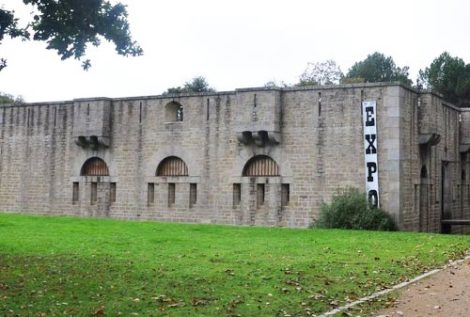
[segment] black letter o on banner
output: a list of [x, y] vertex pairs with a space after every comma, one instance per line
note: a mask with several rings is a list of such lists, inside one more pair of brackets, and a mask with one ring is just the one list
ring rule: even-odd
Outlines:
[[368, 200], [370, 204], [374, 207], [378, 207], [378, 194], [376, 190], [370, 190], [368, 193]]

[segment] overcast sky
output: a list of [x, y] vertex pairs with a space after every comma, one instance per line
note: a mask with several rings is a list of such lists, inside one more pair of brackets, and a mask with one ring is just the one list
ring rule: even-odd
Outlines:
[[[398, 66], [410, 66], [411, 79], [415, 80], [419, 70], [429, 65], [433, 59], [446, 50], [470, 63], [470, 0], [388, 0], [320, 0], [260, 1], [186, 0], [156, 1], [144, 0], [122, 0], [127, 4], [132, 35], [144, 49], [144, 56], [127, 58], [116, 55], [110, 43], [87, 51], [93, 66], [88, 72], [82, 70], [77, 60], [62, 61], [54, 51], [45, 50], [45, 43], [22, 42], [18, 40], [4, 40], [0, 48], [0, 57], [8, 58], [8, 67], [0, 72], [0, 91], [23, 96], [27, 102], [63, 100], [87, 97], [118, 97], [160, 94], [169, 87], [178, 86], [196, 76], [204, 76], [213, 87], [219, 91], [247, 87], [259, 87], [272, 80], [295, 83], [309, 62], [320, 62], [333, 58], [345, 73], [355, 63], [376, 50], [392, 56]], [[29, 16], [20, 0], [0, 0], [5, 9], [14, 9], [25, 17]]]

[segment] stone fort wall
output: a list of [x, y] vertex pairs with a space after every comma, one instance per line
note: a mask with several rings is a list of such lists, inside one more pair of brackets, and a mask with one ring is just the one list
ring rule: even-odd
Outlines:
[[[321, 203], [329, 201], [337, 189], [350, 186], [364, 190], [365, 181], [362, 101], [373, 100], [377, 102], [378, 162], [381, 207], [393, 215], [404, 230], [439, 231], [441, 217], [469, 218], [470, 130], [470, 110], [454, 108], [433, 93], [420, 93], [397, 84], [363, 84], [329, 87], [270, 89], [257, 88], [215, 93], [171, 96], [77, 99], [72, 101], [0, 106], [0, 209], [4, 211], [160, 220], [186, 222], [305, 227], [315, 223]], [[169, 175], [165, 163], [174, 159], [184, 162], [177, 175]], [[95, 174], [87, 164], [92, 160], [105, 162], [106, 172]]]

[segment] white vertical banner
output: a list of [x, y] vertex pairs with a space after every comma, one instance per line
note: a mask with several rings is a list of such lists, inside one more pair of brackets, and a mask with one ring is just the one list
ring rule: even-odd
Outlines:
[[379, 175], [377, 153], [377, 123], [376, 100], [372, 101], [363, 101], [362, 104], [363, 121], [364, 141], [365, 172], [366, 190], [367, 198], [372, 205], [379, 208]]

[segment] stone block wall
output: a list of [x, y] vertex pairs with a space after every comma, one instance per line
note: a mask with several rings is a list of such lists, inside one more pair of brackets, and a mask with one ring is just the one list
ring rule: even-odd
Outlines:
[[[470, 219], [468, 207], [469, 203], [468, 196], [464, 189], [467, 186], [463, 182], [461, 173], [464, 166], [465, 155], [460, 152], [460, 143], [462, 139], [461, 126], [461, 113], [467, 110], [457, 108], [443, 101], [440, 96], [429, 92], [418, 94], [409, 91], [402, 108], [405, 115], [402, 119], [403, 125], [401, 132], [405, 134], [402, 143], [402, 162], [401, 185], [403, 201], [402, 212], [403, 216], [402, 225], [404, 229], [437, 232], [441, 231], [441, 220], [446, 218], [455, 219]], [[463, 228], [454, 227], [456, 231], [461, 232]]]
[[[104, 98], [0, 107], [0, 209], [10, 211], [187, 222], [304, 227], [315, 223], [321, 203], [328, 202], [339, 188], [353, 187], [365, 190], [364, 144], [361, 101], [374, 100], [377, 104], [378, 160], [381, 207], [390, 212], [405, 230], [438, 231], [441, 217], [441, 180], [442, 160], [449, 163], [446, 207], [453, 216], [469, 216], [467, 186], [470, 173], [468, 155], [459, 152], [467, 127], [459, 124], [467, 113], [443, 102], [438, 95], [422, 94], [397, 84], [362, 84], [330, 87], [272, 89], [256, 88], [217, 93], [108, 99]], [[243, 176], [245, 166], [253, 157], [268, 157], [276, 162], [278, 176]], [[183, 160], [187, 168], [187, 175], [157, 176], [158, 165], [169, 156]], [[110, 173], [105, 176], [81, 175], [83, 164], [92, 157], [104, 160]], [[440, 135], [440, 140], [422, 144], [426, 139], [423, 135], [433, 134]], [[182, 122], [169, 111], [169, 105], [182, 113]], [[427, 180], [421, 178], [422, 165], [427, 167]], [[462, 168], [467, 171], [467, 179], [462, 181]], [[260, 188], [264, 189], [263, 200], [260, 204]], [[247, 139], [242, 134], [247, 131], [252, 135]], [[174, 202], [169, 202], [174, 189]]]

